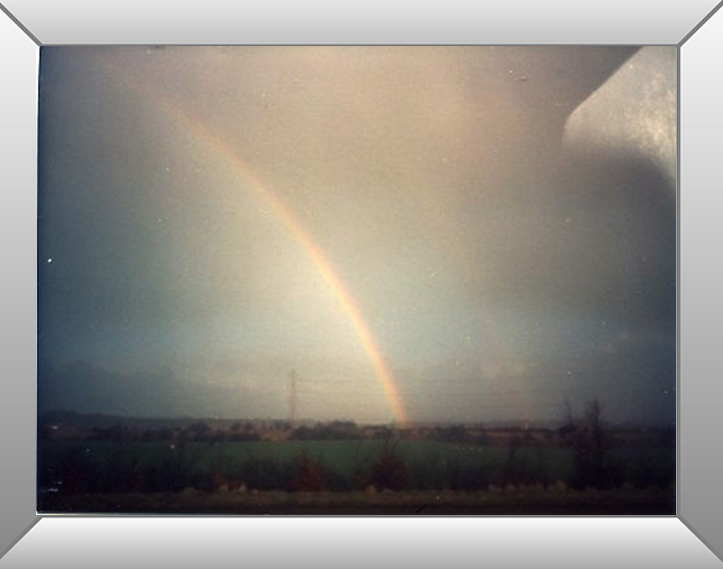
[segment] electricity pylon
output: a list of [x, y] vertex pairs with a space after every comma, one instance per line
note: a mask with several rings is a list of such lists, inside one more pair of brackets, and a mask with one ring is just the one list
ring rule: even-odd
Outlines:
[[289, 375], [288, 403], [289, 405], [289, 424], [293, 427], [295, 423], [296, 419], [297, 407], [297, 374], [295, 370], [292, 370]]

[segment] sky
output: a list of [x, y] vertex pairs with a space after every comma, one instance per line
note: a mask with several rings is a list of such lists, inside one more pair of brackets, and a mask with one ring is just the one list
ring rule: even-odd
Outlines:
[[42, 47], [39, 97], [38, 326], [39, 408], [165, 417], [287, 418], [291, 370], [297, 376], [296, 413], [301, 418], [366, 422], [447, 421], [562, 421], [568, 400], [577, 410], [596, 398], [611, 422], [673, 422], [675, 417], [676, 351], [676, 56], [674, 47], [159, 47]]

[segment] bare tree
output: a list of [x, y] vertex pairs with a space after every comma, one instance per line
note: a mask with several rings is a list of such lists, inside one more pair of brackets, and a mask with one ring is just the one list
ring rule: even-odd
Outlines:
[[608, 434], [603, 419], [602, 406], [598, 399], [594, 399], [588, 403], [584, 417], [581, 421], [575, 422], [570, 438], [573, 451], [574, 471], [573, 485], [579, 487], [604, 487], [610, 484], [608, 472], [607, 456], [610, 444]]

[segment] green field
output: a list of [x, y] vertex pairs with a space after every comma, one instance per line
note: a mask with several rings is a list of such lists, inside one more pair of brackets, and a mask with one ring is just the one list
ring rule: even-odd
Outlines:
[[[346, 491], [381, 485], [373, 472], [386, 450], [406, 489], [441, 489], [476, 490], [487, 489], [490, 485], [571, 483], [574, 472], [574, 458], [572, 450], [566, 447], [518, 448], [513, 454], [508, 447], [425, 441], [334, 440], [330, 441], [192, 442], [176, 445], [166, 442], [135, 442], [125, 443], [68, 441], [55, 440], [42, 442], [38, 458], [38, 488], [57, 488], [67, 491], [117, 491], [139, 486], [143, 491], [177, 490], [184, 487], [212, 490], [220, 486], [257, 488], [263, 490], [285, 489], [291, 479], [300, 472], [310, 477], [309, 468], [325, 489]], [[607, 465], [615, 474], [616, 486], [625, 483], [638, 487], [653, 485], [665, 486], [674, 481], [675, 455], [664, 447], [614, 448], [607, 452]]]

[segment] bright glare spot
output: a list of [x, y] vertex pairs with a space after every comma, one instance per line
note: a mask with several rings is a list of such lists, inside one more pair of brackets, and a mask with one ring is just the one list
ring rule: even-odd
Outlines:
[[48, 258], [47, 261], [47, 263], [51, 263], [53, 262], [53, 258]]

